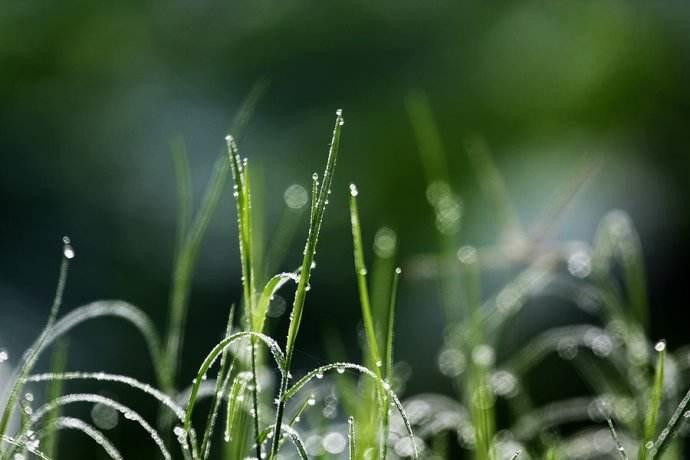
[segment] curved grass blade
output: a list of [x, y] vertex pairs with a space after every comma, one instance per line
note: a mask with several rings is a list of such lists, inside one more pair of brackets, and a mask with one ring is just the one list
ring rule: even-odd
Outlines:
[[154, 398], [160, 403], [171, 411], [180, 421], [184, 420], [184, 409], [177, 404], [171, 397], [148, 384], [142, 382], [131, 377], [117, 374], [112, 374], [101, 372], [65, 372], [63, 373], [47, 373], [35, 374], [28, 376], [24, 381], [29, 382], [63, 381], [82, 380], [90, 380], [100, 382], [109, 382], [120, 383], [141, 391]]
[[191, 425], [191, 418], [196, 401], [199, 389], [203, 381], [203, 376], [207, 373], [209, 369], [222, 353], [236, 341], [243, 338], [255, 338], [265, 343], [268, 347], [278, 366], [281, 373], [285, 374], [285, 359], [281, 350], [277, 343], [271, 338], [265, 335], [254, 332], [246, 331], [233, 334], [219, 342], [211, 351], [204, 360], [194, 380], [190, 396], [185, 413], [184, 422], [184, 431], [189, 432]]
[[283, 286], [290, 281], [299, 282], [299, 276], [294, 273], [280, 273], [280, 274], [273, 276], [266, 284], [257, 303], [256, 309], [256, 313], [254, 316], [255, 323], [253, 326], [253, 330], [257, 332], [263, 332], [263, 330], [270, 302], [277, 291]]
[[283, 393], [283, 402], [285, 402], [293, 397], [308, 383], [315, 378], [336, 369], [339, 373], [347, 369], [354, 370], [373, 379], [377, 384], [382, 392], [386, 394], [390, 401], [392, 401], [400, 415], [404, 423], [406, 430], [414, 449], [414, 458], [418, 458], [418, 453], [414, 435], [409, 420], [403, 406], [395, 393], [391, 389], [389, 384], [382, 379], [375, 373], [363, 366], [357, 364], [341, 362], [338, 362], [318, 367], [309, 372], [291, 387]]
[[109, 407], [117, 411], [124, 416], [124, 418], [135, 422], [143, 429], [147, 432], [157, 447], [162, 457], [166, 460], [171, 460], [171, 456], [158, 432], [139, 414], [130, 408], [119, 403], [109, 398], [97, 394], [79, 393], [75, 393], [62, 396], [45, 404], [37, 409], [32, 415], [30, 419], [30, 427], [39, 422], [45, 415], [59, 407], [71, 404], [83, 402], [92, 403], [99, 403]]
[[97, 443], [103, 450], [107, 456], [113, 460], [123, 460], [122, 456], [116, 447], [112, 443], [103, 433], [84, 421], [73, 417], [58, 417], [48, 426], [51, 428], [42, 430], [37, 433], [37, 439], [42, 439], [45, 435], [49, 436], [52, 431], [67, 429], [79, 431], [83, 433]]
[[19, 365], [10, 380], [12, 389], [10, 391], [0, 418], [0, 435], [4, 435], [17, 402], [18, 396], [22, 390], [24, 377], [30, 373], [39, 357], [41, 350], [45, 347], [49, 336], [49, 332], [55, 322], [61, 306], [63, 294], [65, 289], [70, 261], [76, 256], [69, 237], [63, 237], [62, 256], [57, 285], [48, 320], [43, 330], [34, 344], [25, 352]]

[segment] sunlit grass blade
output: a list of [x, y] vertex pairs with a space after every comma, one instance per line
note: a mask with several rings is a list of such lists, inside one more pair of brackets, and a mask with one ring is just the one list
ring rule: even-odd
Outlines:
[[[310, 277], [313, 266], [320, 230], [331, 189], [340, 142], [341, 132], [344, 120], [340, 109], [336, 113], [336, 119], [327, 162], [323, 177], [323, 182], [318, 190], [318, 196], [316, 204], [312, 206], [313, 211], [310, 221], [308, 236], [305, 246], [299, 281], [294, 298], [285, 351], [285, 371], [282, 375], [278, 398], [278, 405], [276, 411], [275, 426], [282, 426], [282, 422], [285, 402], [284, 397], [288, 384], [288, 378], [296, 341], [300, 325], [307, 293], [310, 288]], [[280, 436], [274, 436], [268, 460], [273, 460], [277, 453], [280, 441]]]

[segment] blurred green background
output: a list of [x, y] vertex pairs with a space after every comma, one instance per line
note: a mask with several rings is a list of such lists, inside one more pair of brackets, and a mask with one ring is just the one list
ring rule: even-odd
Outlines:
[[[487, 245], [497, 240], [497, 221], [481, 192], [464, 150], [465, 137], [478, 132], [487, 140], [522, 218], [529, 225], [588, 155], [602, 160], [601, 167], [559, 222], [558, 237], [590, 241], [598, 221], [611, 208], [629, 211], [641, 234], [649, 274], [655, 338], [667, 337], [672, 348], [688, 341], [686, 298], [690, 182], [687, 177], [690, 155], [690, 3], [683, 1], [392, 2], [141, 1], [30, 1], [4, 3], [0, 9], [0, 210], [0, 343], [15, 359], [39, 331], [48, 311], [59, 264], [61, 236], [70, 235], [78, 252], [66, 293], [66, 309], [100, 298], [121, 298], [143, 307], [164, 329], [176, 223], [175, 177], [169, 141], [182, 136], [189, 151], [196, 196], [200, 196], [236, 110], [256, 80], [271, 82], [239, 146], [263, 177], [262, 204], [268, 239], [284, 208], [283, 191], [294, 182], [308, 187], [312, 172], [323, 170], [336, 107], [344, 110], [346, 122], [340, 160], [298, 348], [298, 366], [311, 367], [329, 360], [322, 345], [327, 330], [336, 330], [348, 346], [351, 360], [359, 360], [357, 337], [360, 314], [352, 262], [346, 185], [358, 183], [365, 240], [371, 241], [377, 228], [385, 224], [399, 232], [400, 262], [406, 274], [401, 284], [397, 354], [413, 368], [407, 394], [451, 388], [434, 365], [444, 326], [434, 280], [416, 276], [415, 261], [437, 248], [432, 212], [426, 202], [422, 164], [404, 102], [411, 89], [427, 93], [448, 159], [448, 177], [463, 201], [463, 222], [458, 244]], [[194, 283], [181, 381], [189, 381], [207, 350], [220, 338], [229, 305], [241, 297], [233, 198], [228, 187], [203, 249]], [[68, 369], [117, 371], [153, 380], [140, 340], [127, 329], [105, 323], [76, 332]], [[546, 326], [588, 319], [566, 302], [549, 301], [547, 296], [516, 325], [507, 343], [516, 344]], [[294, 269], [299, 262], [306, 225], [301, 226], [282, 269]], [[287, 320], [284, 316], [272, 327], [281, 338]], [[488, 296], [499, 284], [488, 279]]]

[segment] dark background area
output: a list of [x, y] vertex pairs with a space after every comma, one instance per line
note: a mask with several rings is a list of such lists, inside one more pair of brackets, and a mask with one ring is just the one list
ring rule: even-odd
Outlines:
[[[122, 298], [142, 307], [164, 331], [176, 222], [175, 178], [169, 141], [182, 135], [189, 150], [196, 197], [200, 197], [238, 106], [258, 79], [271, 81], [239, 147], [262, 172], [266, 188], [262, 208], [269, 230], [279, 222], [285, 188], [294, 183], [308, 186], [312, 172], [323, 170], [336, 108], [343, 108], [346, 120], [343, 144], [298, 348], [298, 367], [306, 368], [329, 361], [322, 345], [325, 327], [333, 328], [346, 340], [351, 360], [359, 360], [356, 338], [360, 318], [351, 253], [347, 187], [352, 180], [358, 184], [365, 242], [384, 224], [399, 231], [400, 263], [407, 273], [416, 256], [437, 250], [432, 213], [425, 200], [421, 162], [403, 100], [413, 88], [427, 92], [448, 158], [448, 176], [464, 203], [462, 244], [486, 245], [497, 239], [497, 223], [471, 169], [463, 145], [468, 132], [486, 137], [522, 218], [529, 224], [587, 154], [602, 158], [602, 168], [573, 203], [559, 227], [558, 238], [591, 241], [598, 222], [609, 209], [623, 209], [630, 214], [641, 235], [649, 278], [653, 338], [667, 337], [671, 350], [687, 342], [687, 265], [689, 220], [690, 6], [687, 2], [555, 1], [501, 2], [499, 7], [486, 2], [314, 2], [140, 1], [92, 2], [69, 0], [6, 2], [0, 10], [0, 346], [9, 350], [12, 362], [39, 332], [49, 310], [60, 260], [61, 236], [70, 235], [77, 252], [65, 296], [65, 310], [99, 298]], [[189, 382], [206, 352], [221, 336], [229, 305], [240, 298], [240, 277], [232, 193], [228, 186], [202, 250], [192, 292], [181, 382]], [[444, 325], [434, 282], [405, 275], [401, 284], [396, 355], [414, 369], [407, 393], [451, 390], [434, 365]], [[72, 340], [69, 369], [114, 371], [153, 380], [141, 340], [127, 328], [105, 321], [78, 330]], [[517, 324], [510, 343], [518, 343], [539, 328], [582, 319], [572, 306], [542, 302]], [[306, 228], [301, 226], [283, 269], [293, 269], [299, 262]], [[282, 338], [287, 314], [273, 326]]]

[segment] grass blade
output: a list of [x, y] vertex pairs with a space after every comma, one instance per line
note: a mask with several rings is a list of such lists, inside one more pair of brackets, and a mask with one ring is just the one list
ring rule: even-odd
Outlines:
[[[313, 207], [308, 236], [305, 246], [299, 281], [293, 302], [286, 346], [286, 361], [285, 366], [286, 372], [282, 375], [280, 388], [278, 397], [279, 401], [276, 413], [275, 426], [282, 426], [282, 421], [285, 402], [283, 396], [287, 388], [289, 371], [306, 298], [309, 288], [310, 276], [313, 265], [320, 230], [331, 189], [340, 142], [341, 133], [344, 122], [342, 111], [338, 110], [336, 114], [336, 120], [323, 179], [323, 183], [318, 191], [318, 199]], [[277, 453], [281, 436], [275, 436], [270, 451], [269, 460], [273, 460]]]
[[364, 258], [360, 223], [357, 202], [358, 190], [354, 184], [350, 184], [350, 208], [354, 253], [354, 263], [361, 306], [369, 353], [369, 359], [379, 377], [381, 377], [381, 369], [382, 363], [378, 345], [371, 307], [368, 290], [367, 277], [367, 270]]
[[640, 446], [638, 458], [641, 460], [645, 460], [649, 457], [654, 445], [654, 440], [656, 436], [657, 421], [663, 396], [665, 353], [666, 346], [665, 342], [661, 341], [655, 345], [655, 349], [658, 353], [654, 381], [650, 391], [649, 402], [644, 425], [643, 444]]

